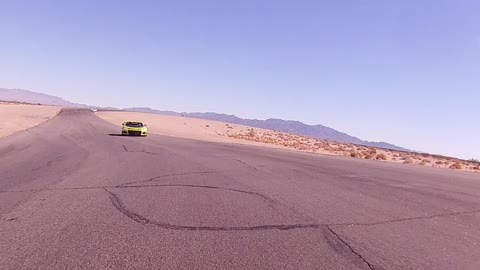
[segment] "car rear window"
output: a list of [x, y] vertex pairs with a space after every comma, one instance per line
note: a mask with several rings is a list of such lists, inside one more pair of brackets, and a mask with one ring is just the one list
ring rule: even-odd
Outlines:
[[142, 127], [144, 126], [143, 123], [139, 122], [128, 122], [127, 121], [126, 126], [131, 127]]

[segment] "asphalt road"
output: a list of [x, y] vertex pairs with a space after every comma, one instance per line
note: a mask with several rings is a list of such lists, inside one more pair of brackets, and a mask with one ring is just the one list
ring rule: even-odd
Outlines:
[[41, 125], [0, 140], [0, 269], [359, 269], [480, 269], [480, 174], [468, 173], [338, 157], [332, 157], [266, 148], [214, 143], [152, 135], [146, 138], [117, 137], [121, 127], [105, 122], [86, 110], [65, 110], [55, 118]]

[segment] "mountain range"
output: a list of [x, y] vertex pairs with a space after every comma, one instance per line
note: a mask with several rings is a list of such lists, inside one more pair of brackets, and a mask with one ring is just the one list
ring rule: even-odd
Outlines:
[[[132, 108], [126, 108], [122, 110], [126, 111], [141, 112], [168, 115], [182, 115], [190, 117], [212, 120], [266, 129], [276, 130], [289, 133], [320, 139], [329, 140], [345, 143], [350, 143], [403, 151], [409, 150], [386, 142], [373, 142], [364, 140], [322, 125], [308, 125], [298, 121], [275, 119], [260, 120], [252, 119], [244, 119], [232, 115], [210, 112], [202, 113], [198, 112], [194, 113], [182, 113], [165, 110], [157, 110], [145, 107], [136, 107]], [[67, 107], [82, 107], [89, 108], [110, 109], [119, 110], [111, 107], [98, 107], [69, 102], [59, 97], [41, 93], [18, 89], [12, 89], [0, 88], [0, 101], [14, 101], [38, 104], [51, 105]]]
[[62, 98], [56, 96], [35, 92], [27, 90], [18, 89], [14, 89], [0, 88], [0, 101], [14, 101], [35, 104], [49, 105], [67, 107], [91, 108], [106, 109], [117, 109], [112, 107], [100, 107], [82, 104], [77, 103], [73, 103]]
[[5, 101], [14, 101], [30, 103], [35, 104], [39, 104], [60, 106], [71, 107], [89, 107], [82, 104], [78, 104], [67, 101], [59, 97], [54, 96], [41, 93], [34, 92], [26, 90], [16, 89], [12, 89], [0, 88], [0, 100]]
[[403, 151], [408, 151], [408, 149], [384, 142], [375, 142], [363, 140], [345, 133], [336, 130], [322, 125], [308, 125], [298, 121], [277, 119], [258, 120], [254, 119], [245, 119], [230, 115], [211, 112], [201, 113], [180, 113], [172, 111], [162, 111], [144, 107], [136, 107], [132, 108], [125, 108], [124, 111], [140, 112], [170, 115], [183, 115], [189, 117], [205, 119], [254, 127], [275, 130], [319, 139], [330, 140], [345, 143], [350, 143]]

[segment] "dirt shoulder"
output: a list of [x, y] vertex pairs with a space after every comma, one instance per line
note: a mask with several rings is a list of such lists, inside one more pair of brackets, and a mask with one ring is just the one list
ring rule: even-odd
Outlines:
[[0, 137], [8, 136], [20, 131], [27, 129], [42, 123], [50, 119], [56, 115], [61, 109], [60, 107], [54, 106], [35, 105], [14, 103], [8, 102], [0, 102], [0, 123], [2, 123], [0, 126]]
[[409, 164], [431, 167], [465, 171], [480, 172], [480, 163], [476, 161], [469, 161], [448, 157], [424, 153], [404, 152], [359, 145], [322, 140], [271, 130], [262, 129], [202, 119], [165, 115], [134, 112], [112, 111], [96, 112], [99, 117], [112, 123], [119, 125], [119, 133], [121, 123], [128, 121], [141, 121], [147, 123], [150, 133], [184, 138], [218, 142], [247, 144], [256, 145], [330, 155], [334, 155], [396, 163]]

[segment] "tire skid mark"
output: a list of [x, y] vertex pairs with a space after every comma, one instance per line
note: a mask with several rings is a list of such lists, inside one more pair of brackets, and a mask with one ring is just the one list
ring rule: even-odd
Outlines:
[[[315, 223], [316, 223], [316, 220], [312, 217], [303, 212], [300, 211], [284, 203], [277, 201], [275, 202], [279, 205], [280, 205], [285, 208], [294, 213], [300, 218], [308, 222]], [[248, 163], [238, 159], [234, 159], [234, 160], [243, 164], [248, 167], [252, 168], [257, 171], [262, 173], [275, 175], [281, 177], [279, 178], [285, 179], [289, 181], [291, 181], [291, 179], [275, 172], [266, 170], [259, 168], [256, 167]]]
[[[273, 230], [282, 231], [308, 229], [320, 229], [327, 240], [327, 242], [332, 250], [344, 256], [348, 257], [354, 256], [359, 260], [358, 263], [364, 264], [370, 269], [375, 270], [374, 266], [369, 262], [360, 254], [356, 251], [343, 239], [326, 224], [318, 224], [314, 223], [308, 224], [280, 224], [251, 226], [196, 226], [176, 225], [158, 221], [152, 220], [137, 213], [127, 208], [126, 206], [119, 196], [106, 188], [104, 188], [115, 209], [130, 219], [139, 224], [144, 225], [148, 225], [170, 230], [185, 231], [262, 231]], [[219, 187], [207, 186], [183, 185], [168, 185], [171, 186], [184, 186], [202, 188], [224, 189]], [[258, 195], [262, 196], [257, 193], [239, 190], [227, 189], [232, 191]]]
[[108, 187], [114, 188], [116, 186], [95, 186], [91, 187], [82, 187], [62, 188], [46, 188], [40, 189], [20, 190], [0, 190], [0, 193], [13, 193], [32, 192], [51, 191], [59, 191], [78, 190], [87, 190], [102, 189]]
[[115, 208], [122, 213], [133, 220], [138, 223], [148, 223], [148, 219], [144, 218], [144, 217], [133, 212], [127, 210], [120, 198], [116, 194], [109, 191], [105, 188], [102, 189], [107, 192], [110, 199]]
[[265, 195], [258, 193], [249, 191], [213, 186], [200, 185], [178, 184], [154, 184], [152, 185], [131, 185], [125, 186], [121, 185], [115, 186], [100, 186], [84, 187], [62, 188], [37, 189], [25, 190], [15, 190], [11, 191], [5, 190], [0, 190], [0, 193], [15, 193], [30, 192], [53, 191], [57, 191], [80, 190], [95, 190], [102, 189], [104, 190], [108, 188], [111, 189], [147, 188], [152, 187], [188, 187], [195, 188], [216, 189], [229, 191], [243, 193], [259, 197], [273, 205], [277, 203], [276, 201]]
[[247, 194], [259, 197], [268, 202], [272, 204], [276, 204], [277, 202], [269, 197], [265, 195], [256, 192], [237, 189], [228, 188], [215, 186], [200, 185], [184, 184], [160, 184], [156, 185], [139, 185], [133, 186], [135, 185], [123, 186], [115, 186], [110, 188], [135, 188], [156, 187], [182, 187], [199, 188], [212, 189], [216, 189], [235, 192]]
[[250, 231], [273, 230], [311, 229], [316, 229], [321, 228], [326, 226], [319, 224], [287, 224], [271, 225], [249, 226], [193, 226], [177, 225], [151, 220], [128, 209], [118, 195], [110, 191], [105, 188], [104, 190], [106, 191], [114, 207], [120, 212], [129, 218], [138, 223], [143, 224], [153, 225], [154, 226], [172, 230], [200, 231]]
[[239, 159], [237, 159], [235, 158], [234, 160], [244, 165], [249, 168], [256, 170], [258, 170], [258, 168], [257, 167], [246, 162]]
[[62, 158], [61, 154], [60, 156], [58, 156], [53, 160], [48, 161], [47, 163], [43, 165], [38, 167], [31, 170], [33, 172], [46, 168], [50, 167], [55, 163], [61, 160]]
[[29, 148], [31, 145], [32, 144], [29, 144], [23, 147], [18, 149], [17, 152], [19, 152]]
[[126, 145], [122, 144], [122, 145], [124, 152], [131, 153], [140, 153], [152, 155], [163, 155], [163, 154], [152, 152], [144, 150], [137, 151], [129, 150]]
[[14, 152], [17, 153], [22, 151], [30, 147], [31, 145], [29, 144], [20, 148], [17, 149], [13, 144], [11, 144], [7, 146], [7, 147], [0, 150], [0, 156], [5, 156], [10, 153]]
[[15, 151], [15, 146], [12, 144], [8, 145], [7, 147], [0, 150], [0, 156], [2, 156], [14, 151]]
[[175, 177], [180, 176], [191, 176], [205, 174], [212, 174], [223, 173], [220, 171], [201, 171], [199, 172], [194, 172], [180, 173], [164, 175], [153, 177], [146, 180], [135, 181], [122, 184], [118, 185], [117, 187], [125, 186], [133, 184], [138, 184], [142, 183], [151, 182], [162, 180], [164, 180], [163, 178]]
[[[372, 226], [383, 225], [393, 223], [398, 223], [408, 221], [423, 220], [427, 220], [444, 217], [456, 216], [472, 214], [476, 214], [480, 213], [480, 210], [474, 210], [470, 211], [466, 211], [446, 213], [427, 216], [407, 217], [407, 218], [387, 220], [378, 222], [368, 223], [328, 223], [314, 224], [319, 226], [342, 227], [355, 227]], [[149, 185], [127, 186], [101, 186], [85, 187], [63, 188], [38, 189], [24, 190], [0, 190], [0, 193], [21, 193], [30, 192], [53, 191], [85, 190], [97, 190], [101, 189], [104, 190], [108, 188], [113, 189], [143, 188], [148, 187], [173, 187], [177, 186], [192, 187], [202, 188], [221, 189], [227, 189], [225, 188], [210, 186], [186, 185], [182, 185], [174, 184], [170, 185], [166, 184], [161, 184], [157, 185]], [[278, 203], [267, 196], [258, 193], [247, 191], [242, 190], [228, 189], [232, 191], [245, 193], [250, 194], [254, 194], [263, 198], [268, 201], [274, 203]]]
[[408, 221], [423, 220], [427, 220], [439, 218], [444, 217], [456, 216], [460, 215], [475, 214], [480, 213], [480, 210], [473, 210], [471, 211], [465, 211], [457, 212], [445, 213], [427, 216], [410, 217], [398, 219], [389, 220], [371, 223], [349, 223], [331, 224], [330, 226], [340, 227], [344, 227], [348, 226], [351, 227], [356, 226], [360, 227], [367, 226], [372, 226], [388, 224]]
[[312, 223], [298, 224], [279, 224], [252, 226], [194, 226], [178, 225], [152, 220], [137, 213], [127, 208], [127, 207], [118, 195], [108, 189], [136, 188], [157, 187], [174, 187], [176, 186], [197, 188], [218, 189], [244, 193], [259, 196], [270, 202], [272, 200], [266, 196], [255, 192], [235, 189], [225, 188], [213, 186], [187, 185], [174, 184], [168, 185], [162, 185], [116, 186], [101, 186], [70, 188], [44, 189], [21, 191], [0, 191], [1, 192], [19, 192], [44, 191], [79, 190], [101, 190], [105, 191], [115, 209], [124, 215], [128, 218], [141, 225], [157, 227], [170, 230], [185, 231], [217, 231], [221, 232], [236, 231], [283, 231], [309, 229], [319, 230], [324, 236], [328, 244], [333, 251], [343, 256], [351, 258], [354, 256], [357, 264], [361, 263], [370, 269], [376, 270], [375, 266], [356, 250], [344, 239], [333, 230], [332, 227], [361, 226], [368, 226], [420, 219], [429, 219], [439, 217], [465, 214], [480, 213], [480, 210], [451, 213], [424, 217], [416, 217], [373, 223], [355, 224], [351, 223], [341, 224]]
[[[327, 242], [332, 249], [336, 252], [340, 254], [346, 253], [355, 255], [361, 262], [361, 263], [366, 265], [369, 269], [374, 270], [375, 270], [375, 268], [372, 263], [368, 261], [349, 244], [341, 237], [334, 231], [329, 227], [325, 226], [327, 230], [325, 234]], [[332, 237], [329, 236], [334, 236], [332, 240]]]

